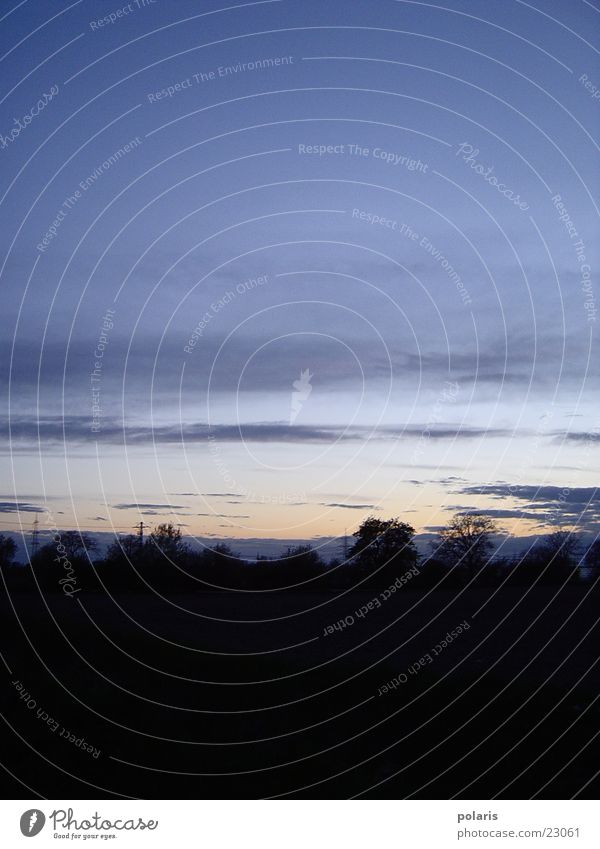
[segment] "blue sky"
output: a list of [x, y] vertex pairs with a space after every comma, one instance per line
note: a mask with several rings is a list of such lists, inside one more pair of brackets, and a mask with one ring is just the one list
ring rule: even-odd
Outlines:
[[30, 527], [34, 510], [49, 510], [63, 527], [122, 532], [141, 518], [150, 523], [172, 519], [200, 538], [316, 539], [342, 534], [370, 514], [403, 516], [421, 532], [438, 526], [455, 510], [488, 509], [516, 536], [531, 535], [557, 526], [599, 531], [600, 499], [595, 489], [599, 431], [596, 299], [598, 290], [598, 119], [600, 107], [599, 10], [583, 0], [480, 2], [259, 2], [223, 7], [209, 2], [27, 2], [5, 12], [2, 22], [3, 90], [0, 117], [4, 225], [0, 231], [3, 288], [1, 380], [6, 412], [2, 419], [2, 528]]

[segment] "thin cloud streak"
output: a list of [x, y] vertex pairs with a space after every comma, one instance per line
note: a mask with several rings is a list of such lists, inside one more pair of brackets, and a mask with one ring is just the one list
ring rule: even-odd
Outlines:
[[[329, 444], [333, 442], [365, 442], [373, 440], [419, 439], [424, 436], [432, 440], [476, 439], [483, 437], [505, 437], [515, 435], [509, 428], [490, 428], [471, 426], [411, 424], [373, 427], [366, 425], [358, 425], [348, 428], [341, 425], [291, 425], [280, 422], [267, 422], [231, 424], [208, 424], [204, 422], [150, 426], [139, 424], [124, 425], [116, 418], [102, 420], [98, 432], [92, 432], [89, 418], [84, 416], [48, 417], [39, 420], [32, 416], [20, 416], [10, 420], [10, 434], [13, 441], [35, 445], [40, 443], [50, 444], [102, 442], [112, 444], [178, 444], [203, 443], [213, 440], [224, 442], [287, 443], [306, 443]], [[6, 417], [0, 421], [0, 434], [8, 438], [9, 424]]]

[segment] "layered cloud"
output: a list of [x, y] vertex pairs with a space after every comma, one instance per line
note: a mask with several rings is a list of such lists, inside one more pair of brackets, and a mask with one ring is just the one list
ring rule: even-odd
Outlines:
[[[591, 528], [600, 524], [600, 489], [593, 487], [576, 487], [549, 485], [529, 485], [498, 482], [491, 484], [463, 486], [454, 492], [475, 496], [485, 496], [493, 500], [513, 502], [523, 502], [523, 507], [485, 508], [485, 513], [500, 519], [504, 518], [525, 519], [535, 521], [542, 525], [556, 525], [571, 524]], [[452, 509], [467, 511], [474, 509], [470, 506], [453, 505]]]
[[0, 513], [20, 513], [24, 512], [39, 513], [45, 512], [45, 508], [25, 502], [16, 502], [2, 501], [0, 504]]
[[159, 510], [169, 511], [173, 510], [186, 509], [186, 507], [182, 505], [175, 505], [160, 503], [120, 503], [111, 505], [113, 509], [124, 510], [136, 509], [145, 510]]
[[412, 424], [386, 425], [375, 427], [360, 425], [348, 427], [341, 425], [291, 425], [280, 422], [269, 422], [230, 424], [208, 424], [204, 422], [176, 424], [125, 424], [115, 418], [102, 419], [98, 431], [91, 431], [91, 419], [85, 416], [48, 416], [38, 419], [32, 416], [16, 416], [0, 420], [0, 434], [16, 442], [42, 443], [87, 443], [103, 442], [115, 444], [190, 443], [207, 442], [211, 439], [224, 442], [301, 443], [363, 442], [372, 439], [394, 440], [400, 438], [418, 439], [425, 435], [427, 439], [476, 439], [482, 437], [504, 437], [512, 435], [511, 429], [502, 428], [448, 425]]

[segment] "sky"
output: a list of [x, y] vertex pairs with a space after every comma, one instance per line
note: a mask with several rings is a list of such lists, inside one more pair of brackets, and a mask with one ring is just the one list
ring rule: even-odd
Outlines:
[[598, 129], [600, 109], [599, 7], [585, 0], [426, 3], [398, 0], [330, 2], [276, 0], [228, 5], [200, 0], [25, 2], [6, 7], [0, 20], [3, 89], [0, 103], [1, 285], [0, 531], [64, 526], [109, 535], [131, 532], [135, 524], [173, 521], [204, 544], [217, 539], [321, 542], [353, 532], [367, 515], [401, 517], [422, 534], [433, 533], [456, 511], [486, 511], [513, 537], [528, 537], [558, 528], [600, 531], [598, 369]]

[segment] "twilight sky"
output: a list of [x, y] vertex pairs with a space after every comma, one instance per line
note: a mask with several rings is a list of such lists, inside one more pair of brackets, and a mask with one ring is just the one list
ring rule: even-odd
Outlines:
[[394, 0], [330, 2], [271, 0], [226, 6], [206, 0], [24, 1], [1, 17], [3, 86], [0, 112], [2, 292], [0, 378], [2, 392], [0, 530], [30, 529], [33, 520], [96, 531], [127, 532], [135, 522], [175, 521], [198, 538], [318, 539], [353, 531], [366, 515], [401, 516], [425, 533], [445, 523], [453, 511], [486, 509], [512, 534], [525, 537], [560, 526], [600, 532], [598, 370], [598, 133], [600, 110], [599, 8], [586, 0], [448, 0], [446, 5]]

